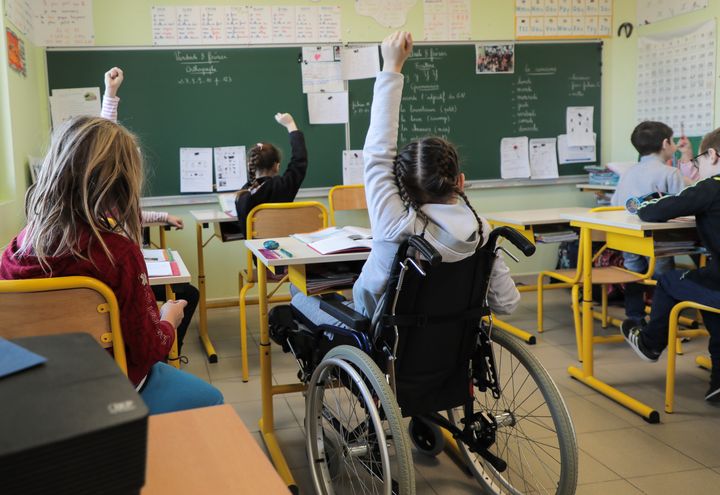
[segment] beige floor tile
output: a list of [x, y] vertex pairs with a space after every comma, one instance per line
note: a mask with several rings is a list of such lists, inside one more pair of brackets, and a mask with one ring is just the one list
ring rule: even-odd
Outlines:
[[651, 494], [712, 494], [720, 492], [720, 474], [710, 469], [705, 469], [701, 470], [696, 470], [663, 474], [645, 477], [634, 477], [628, 478], [628, 481], [639, 488], [646, 493]]
[[581, 449], [579, 449], [578, 456], [579, 454], [578, 484], [595, 483], [621, 479], [620, 476]]
[[565, 402], [571, 416], [577, 434], [626, 428], [630, 427], [631, 424], [617, 416], [605, 410], [598, 409], [597, 405], [581, 396], [574, 395], [564, 397]]
[[301, 495], [311, 495], [315, 493], [315, 491], [310, 471], [306, 466], [301, 468], [291, 469], [291, 473], [293, 477]]
[[698, 462], [709, 467], [720, 467], [720, 450], [718, 446], [720, 442], [720, 419], [713, 418], [709, 419], [695, 420], [644, 426], [639, 428], [650, 435]]
[[416, 472], [431, 485], [434, 491], [439, 494], [465, 494], [480, 493], [479, 485], [473, 477], [467, 474], [457, 466], [453, 460], [443, 453], [434, 458], [425, 456], [421, 454], [415, 453], [413, 455]]
[[288, 464], [291, 469], [305, 468], [308, 464], [304, 431], [299, 426], [296, 428], [276, 429], [276, 435], [278, 443]]
[[252, 377], [250, 381], [245, 384], [238, 375], [238, 377], [215, 380], [211, 383], [222, 392], [226, 402], [233, 403], [248, 401], [256, 401], [261, 400], [261, 396], [260, 383], [258, 377]]
[[[261, 401], [243, 401], [245, 402], [232, 403], [232, 405], [247, 427], [252, 431], [258, 431], [259, 427], [258, 422], [262, 414], [262, 405]], [[274, 425], [277, 430], [288, 428], [298, 428], [300, 425], [297, 420], [290, 407], [283, 397], [275, 397], [273, 402], [274, 404]]]
[[594, 458], [624, 478], [635, 476], [644, 476], [661, 473], [667, 473], [702, 468], [700, 464], [649, 435], [637, 429], [631, 428], [626, 429], [582, 434], [578, 435], [579, 443], [582, 449], [586, 451]]
[[627, 481], [622, 479], [618, 480], [589, 484], [584, 484], [577, 487], [576, 495], [642, 495], [642, 492]]

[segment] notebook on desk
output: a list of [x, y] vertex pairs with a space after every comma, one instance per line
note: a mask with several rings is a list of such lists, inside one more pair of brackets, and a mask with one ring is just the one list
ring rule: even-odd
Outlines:
[[330, 254], [363, 251], [367, 251], [371, 249], [372, 245], [372, 237], [370, 229], [360, 227], [346, 226], [344, 227], [331, 227], [314, 232], [305, 234], [294, 234], [293, 237], [305, 243], [313, 250], [321, 254]]
[[149, 277], [161, 277], [178, 276], [181, 274], [178, 266], [174, 259], [171, 251], [167, 249], [143, 249], [143, 257], [144, 257]]

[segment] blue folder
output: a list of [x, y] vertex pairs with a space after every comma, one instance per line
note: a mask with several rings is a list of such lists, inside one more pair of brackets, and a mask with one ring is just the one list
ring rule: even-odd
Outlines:
[[0, 337], [0, 378], [16, 373], [41, 364], [47, 361], [46, 357], [41, 356], [5, 339]]

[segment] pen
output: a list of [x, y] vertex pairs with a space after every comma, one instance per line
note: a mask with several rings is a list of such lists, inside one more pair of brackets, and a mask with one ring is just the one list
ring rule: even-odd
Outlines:
[[282, 248], [281, 248], [278, 250], [286, 256], [290, 258], [294, 257], [293, 256], [290, 252]]

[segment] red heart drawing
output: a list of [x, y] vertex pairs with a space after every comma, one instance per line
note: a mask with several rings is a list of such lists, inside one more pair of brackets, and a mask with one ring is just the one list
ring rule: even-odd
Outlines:
[[320, 60], [321, 56], [321, 54], [320, 53], [316, 53], [315, 55], [314, 53], [314, 57], [316, 61]]

